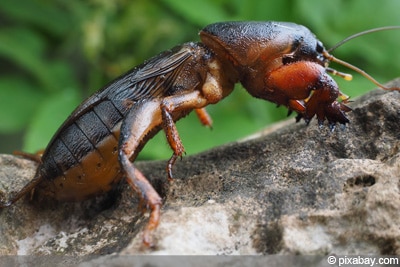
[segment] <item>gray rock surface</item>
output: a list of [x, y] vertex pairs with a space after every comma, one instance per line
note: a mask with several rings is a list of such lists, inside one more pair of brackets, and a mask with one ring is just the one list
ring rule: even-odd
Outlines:
[[[125, 183], [108, 195], [80, 203], [56, 203], [51, 200], [44, 200], [39, 203], [25, 199], [6, 209], [0, 210], [0, 255], [52, 255], [81, 256], [73, 260], [83, 261], [85, 256], [93, 258], [114, 253], [110, 263], [121, 260], [119, 256], [137, 254], [233, 255], [276, 254], [304, 255], [353, 254], [400, 254], [400, 93], [375, 90], [356, 100], [351, 106], [354, 110], [348, 114], [351, 122], [345, 130], [337, 128], [332, 134], [327, 127], [320, 129], [314, 119], [308, 127], [303, 123], [294, 123], [293, 119], [272, 131], [261, 132], [251, 138], [219, 147], [197, 155], [185, 157], [174, 166], [175, 181], [168, 184], [165, 178], [165, 161], [149, 162], [140, 162], [136, 164], [151, 181], [165, 199], [160, 226], [156, 232], [157, 246], [154, 250], [144, 249], [141, 245], [141, 232], [147, 217], [140, 212], [138, 198]], [[27, 160], [9, 155], [0, 155], [0, 192], [11, 192], [33, 177], [35, 164]], [[81, 266], [91, 266], [95, 259]], [[394, 80], [392, 84], [400, 85], [400, 80]]]

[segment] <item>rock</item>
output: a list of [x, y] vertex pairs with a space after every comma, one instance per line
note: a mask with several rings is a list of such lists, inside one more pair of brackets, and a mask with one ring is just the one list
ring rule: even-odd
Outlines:
[[[51, 200], [37, 201], [21, 200], [14, 205], [0, 211], [0, 255], [49, 255], [82, 256], [71, 260], [82, 261], [110, 254], [115, 256], [96, 259], [109, 260], [110, 266], [123, 260], [123, 255], [142, 254], [207, 254], [211, 255], [258, 254], [318, 255], [339, 254], [400, 254], [400, 217], [398, 213], [400, 205], [400, 93], [375, 90], [361, 97], [351, 104], [353, 111], [349, 113], [350, 124], [343, 130], [338, 127], [332, 134], [327, 126], [321, 130], [313, 120], [309, 125], [291, 122], [266, 133], [262, 132], [252, 138], [222, 146], [200, 154], [186, 157], [174, 166], [175, 180], [169, 185], [165, 178], [165, 161], [140, 162], [136, 164], [155, 186], [165, 200], [162, 212], [161, 224], [156, 232], [157, 246], [154, 250], [144, 249], [141, 244], [141, 232], [147, 217], [141, 213], [137, 197], [125, 183], [105, 196], [80, 203], [56, 203]], [[1, 155], [0, 160], [0, 192], [11, 192], [33, 177], [35, 163], [10, 155]], [[81, 265], [95, 266], [96, 258]], [[400, 86], [399, 79], [390, 84]]]

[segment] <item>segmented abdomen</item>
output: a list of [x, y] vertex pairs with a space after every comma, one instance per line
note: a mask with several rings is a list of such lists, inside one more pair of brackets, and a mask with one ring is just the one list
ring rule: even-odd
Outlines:
[[116, 101], [104, 100], [85, 112], [71, 123], [60, 130], [48, 147], [42, 159], [43, 164], [39, 167], [44, 177], [43, 182], [38, 186], [39, 190], [60, 200], [80, 200], [95, 194], [101, 193], [108, 190], [119, 178], [118, 146], [119, 131], [120, 123], [128, 111], [128, 108], [124, 106], [123, 101]]

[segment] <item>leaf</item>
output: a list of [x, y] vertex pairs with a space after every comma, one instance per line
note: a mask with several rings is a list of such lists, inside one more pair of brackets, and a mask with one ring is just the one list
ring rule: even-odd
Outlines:
[[61, 35], [65, 33], [65, 31], [69, 29], [71, 24], [71, 15], [69, 12], [65, 12], [65, 10], [61, 5], [57, 5], [47, 1], [23, 0], [13, 1], [15, 0], [2, 0], [0, 3], [0, 10], [5, 14], [11, 18], [31, 25], [35, 25], [53, 34]]
[[38, 104], [43, 99], [43, 95], [39, 93], [32, 85], [25, 81], [17, 78], [10, 77], [6, 78], [1, 76], [0, 81], [0, 131], [4, 133], [10, 133], [15, 132], [24, 128], [37, 108]]
[[37, 34], [27, 29], [17, 27], [15, 28], [0, 29], [0, 55], [8, 59], [12, 62], [15, 63], [32, 74], [42, 84], [44, 89], [54, 88], [55, 82], [50, 74], [48, 76], [48, 67], [43, 59], [44, 42]]
[[211, 1], [196, 1], [174, 0], [163, 0], [161, 1], [167, 5], [181, 16], [185, 18], [189, 21], [201, 27], [213, 22], [220, 21], [225, 21], [230, 19], [226, 12], [221, 5], [216, 4]]
[[53, 94], [48, 97], [43, 101], [32, 119], [31, 123], [29, 126], [28, 131], [25, 137], [23, 149], [24, 151], [33, 152], [46, 147], [51, 138], [73, 110], [82, 100], [77, 90], [69, 88], [62, 91], [61, 93]]

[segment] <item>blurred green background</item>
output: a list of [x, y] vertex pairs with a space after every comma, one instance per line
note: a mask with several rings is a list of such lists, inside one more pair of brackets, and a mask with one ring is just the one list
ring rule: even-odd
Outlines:
[[[189, 41], [198, 41], [198, 31], [210, 23], [229, 20], [271, 20], [290, 21], [305, 25], [312, 30], [328, 48], [351, 34], [371, 28], [388, 25], [400, 25], [400, 1], [394, 0], [371, 1], [359, 0], [350, 1], [346, 0], [283, 0], [277, 1], [255, 0], [205, 0], [201, 1], [169, 0], [150, 1], [146, 0], [93, 0], [89, 1], [67, 0], [50, 1], [40, 0], [0, 0], [0, 153], [9, 153], [16, 149], [32, 152], [45, 147], [52, 135], [69, 114], [81, 101], [113, 79], [146, 59], [174, 46]], [[287, 112], [285, 108], [276, 108], [274, 104], [250, 98], [239, 84], [233, 94], [208, 110], [215, 122], [212, 130], [202, 127], [193, 114], [177, 123], [187, 154], [192, 154], [220, 144], [236, 140], [285, 117]], [[400, 75], [400, 54], [398, 50], [400, 41], [400, 31], [385, 31], [353, 40], [336, 50], [333, 54], [340, 58], [364, 69], [383, 83]], [[142, 159], [167, 158], [171, 153], [164, 136], [159, 134], [151, 142], [141, 155]], [[335, 77], [344, 92], [353, 97], [361, 94], [375, 86], [356, 73], [352, 82], [347, 82]], [[336, 65], [331, 66], [339, 70], [350, 72]]]

